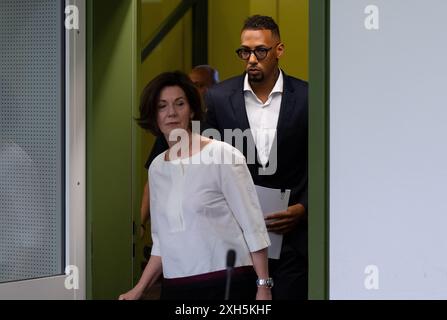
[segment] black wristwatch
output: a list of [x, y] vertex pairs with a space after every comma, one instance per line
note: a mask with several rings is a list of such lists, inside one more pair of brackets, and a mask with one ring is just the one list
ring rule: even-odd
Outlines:
[[256, 283], [258, 287], [263, 287], [272, 288], [274, 284], [273, 279], [270, 277], [265, 279], [259, 278], [257, 279]]

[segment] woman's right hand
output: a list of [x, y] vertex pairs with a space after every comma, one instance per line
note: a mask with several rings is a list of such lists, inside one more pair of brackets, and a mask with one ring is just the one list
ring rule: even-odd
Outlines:
[[127, 292], [119, 296], [119, 300], [138, 300], [142, 297], [144, 290], [138, 287], [134, 287], [134, 288]]

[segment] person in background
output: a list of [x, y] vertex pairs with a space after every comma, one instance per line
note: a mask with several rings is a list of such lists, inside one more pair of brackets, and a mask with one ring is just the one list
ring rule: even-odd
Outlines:
[[200, 65], [193, 68], [189, 74], [189, 77], [195, 85], [202, 97], [206, 94], [207, 90], [219, 82], [219, 75], [217, 70], [208, 65]]
[[[148, 172], [151, 215], [151, 231], [153, 245], [150, 259], [138, 283], [134, 288], [120, 296], [120, 300], [140, 299], [145, 291], [163, 274], [162, 299], [223, 299], [225, 295], [226, 265], [227, 252], [233, 248], [236, 252], [235, 267], [233, 271], [231, 299], [246, 299], [271, 300], [269, 281], [267, 250], [270, 241], [254, 185], [242, 153], [227, 143], [207, 138], [192, 132], [192, 121], [201, 121], [203, 112], [202, 99], [190, 79], [182, 72], [166, 72], [153, 79], [144, 90], [140, 107], [139, 126], [157, 135], [163, 134], [170, 148], [153, 159]], [[221, 159], [233, 159], [229, 163]]]
[[[214, 68], [208, 65], [198, 65], [192, 69], [188, 76], [194, 84], [203, 98], [209, 88], [220, 82], [219, 81], [219, 76], [218, 71]], [[149, 209], [149, 205], [148, 182], [146, 181], [143, 192], [142, 197], [140, 213], [140, 239], [144, 236], [146, 229], [147, 223], [149, 220], [150, 214]], [[159, 154], [158, 150], [165, 150], [169, 147], [165, 139], [161, 138], [162, 139], [157, 139], [155, 144], [151, 152], [145, 165], [145, 168], [148, 169], [151, 163], [155, 157]]]

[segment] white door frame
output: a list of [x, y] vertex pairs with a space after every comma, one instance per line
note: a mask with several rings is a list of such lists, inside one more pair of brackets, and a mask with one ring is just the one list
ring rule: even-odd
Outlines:
[[79, 10], [79, 30], [66, 30], [66, 95], [66, 220], [66, 230], [65, 234], [66, 240], [66, 275], [57, 276], [46, 278], [0, 284], [0, 299], [27, 300], [31, 299], [42, 300], [47, 299], [82, 300], [86, 299], [86, 33], [86, 9], [85, 0], [67, 0], [65, 5], [75, 5]]

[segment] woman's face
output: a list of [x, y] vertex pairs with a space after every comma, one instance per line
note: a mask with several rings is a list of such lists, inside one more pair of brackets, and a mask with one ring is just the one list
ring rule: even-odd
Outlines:
[[158, 110], [157, 123], [160, 130], [167, 138], [173, 129], [183, 129], [189, 131], [192, 117], [193, 115], [184, 91], [178, 86], [169, 86], [162, 89], [158, 104]]

